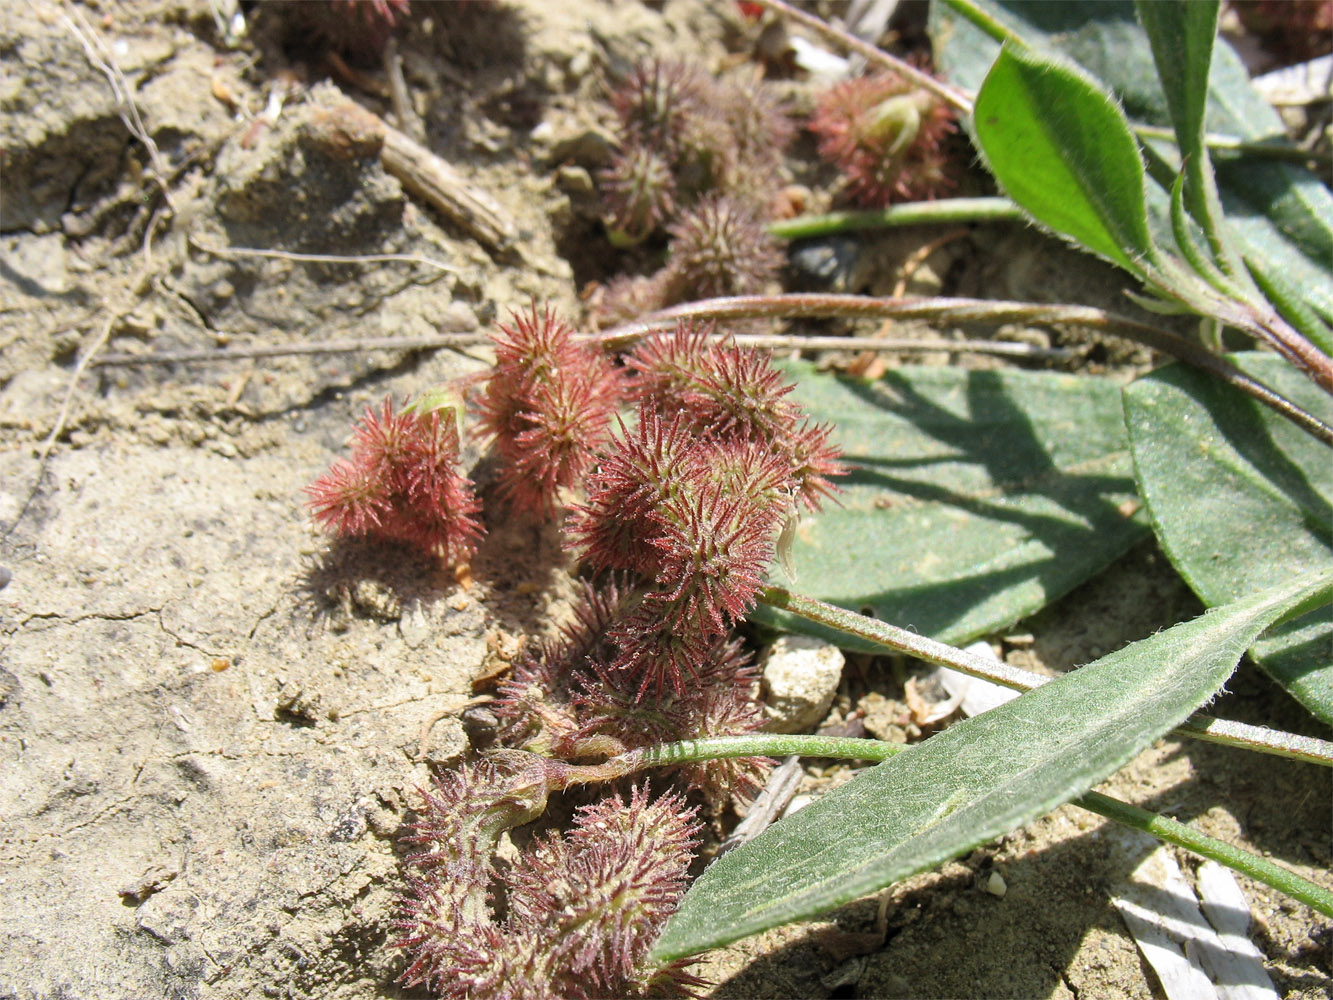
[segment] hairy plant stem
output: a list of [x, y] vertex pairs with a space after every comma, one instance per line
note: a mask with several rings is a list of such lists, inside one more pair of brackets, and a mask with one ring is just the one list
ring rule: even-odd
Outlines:
[[[1206, 147], [1212, 152], [1283, 161], [1327, 168], [1327, 160], [1321, 160], [1318, 154], [1284, 140], [1278, 141], [1271, 140], [1251, 141], [1234, 136], [1214, 133], [1205, 133], [1204, 140]], [[1131, 122], [1131, 129], [1142, 139], [1160, 139], [1175, 145], [1177, 138], [1173, 129], [1163, 126], [1157, 126]]]
[[1326, 889], [1264, 858], [1208, 836], [1187, 825], [1098, 792], [1088, 792], [1073, 801], [1076, 805], [1212, 860], [1270, 886], [1328, 916], [1333, 916], [1333, 894]]
[[1333, 360], [1270, 308], [1251, 307], [1255, 333], [1270, 344], [1296, 367], [1304, 372], [1326, 392], [1333, 395]]
[[[650, 767], [669, 766], [727, 758], [759, 756], [780, 757], [791, 755], [880, 762], [913, 748], [909, 745], [887, 743], [879, 740], [821, 736], [755, 733], [744, 735], [695, 739], [633, 750], [617, 756], [600, 765], [572, 766], [552, 762], [556, 781], [564, 785], [600, 782], [628, 775]], [[1098, 792], [1091, 791], [1071, 800], [1076, 805], [1212, 860], [1270, 886], [1324, 914], [1333, 916], [1333, 892], [1254, 854], [1208, 836], [1187, 825]]]
[[[862, 616], [842, 608], [776, 587], [767, 587], [760, 591], [758, 598], [763, 603], [871, 643], [1017, 690], [1029, 690], [1048, 682], [1051, 678], [992, 660], [883, 622]], [[1173, 734], [1333, 767], [1333, 744], [1323, 740], [1236, 722], [1196, 715], [1174, 730]]]
[[1333, 446], [1333, 428], [1232, 364], [1192, 342], [1167, 331], [1117, 314], [1088, 306], [940, 297], [881, 298], [833, 293], [796, 293], [775, 295], [736, 296], [701, 300], [665, 309], [600, 333], [603, 342], [617, 347], [658, 330], [670, 328], [682, 320], [716, 320], [800, 318], [919, 319], [957, 323], [1001, 323], [1018, 322], [1078, 326], [1131, 339], [1197, 367], [1266, 405], [1318, 440]]
[[770, 223], [767, 230], [779, 239], [796, 240], [862, 230], [900, 226], [970, 222], [1024, 221], [1026, 217], [1010, 199], [999, 197], [976, 197], [972, 198], [952, 198], [933, 201], [899, 203], [880, 209], [839, 211], [820, 215], [802, 216]]

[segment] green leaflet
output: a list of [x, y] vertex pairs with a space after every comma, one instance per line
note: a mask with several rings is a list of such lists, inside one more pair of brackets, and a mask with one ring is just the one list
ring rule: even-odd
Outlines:
[[[871, 609], [875, 616], [957, 644], [1007, 626], [1047, 604], [1095, 574], [1147, 534], [1143, 522], [1130, 516], [1137, 504], [1118, 388], [1108, 380], [1059, 374], [905, 366], [874, 382], [836, 377], [803, 362], [782, 365], [797, 386], [793, 396], [820, 422], [829, 422], [854, 471], [842, 481], [839, 502], [801, 520], [792, 549], [796, 579], [774, 569], [772, 582], [852, 610]], [[761, 605], [751, 619], [797, 632], [816, 629], [804, 620]], [[855, 641], [820, 633], [850, 648], [864, 648]]]
[[871, 769], [716, 861], [690, 889], [653, 952], [654, 961], [665, 961], [720, 946], [758, 931], [815, 915], [945, 861], [1029, 821], [1091, 788], [1215, 695], [1249, 645], [1269, 625], [1294, 611], [1333, 599], [1333, 580], [1306, 576], [1240, 600], [1131, 645], [992, 710], [950, 728], [917, 747]]
[[1012, 199], [1038, 222], [1139, 276], [1154, 251], [1145, 208], [1144, 169], [1138, 147], [1121, 109], [1099, 83], [1069, 64], [1051, 61], [1023, 48], [1004, 45], [976, 97], [973, 125], [976, 141], [992, 173]]
[[[1125, 390], [1125, 410], [1139, 483], [1161, 544], [1178, 571], [1207, 605], [1218, 605], [1311, 570], [1333, 575], [1333, 451], [1251, 399], [1193, 369], [1177, 363], [1137, 381]], [[1314, 714], [1333, 725], [1333, 614], [1326, 608], [1277, 629], [1252, 649], [1256, 660]], [[1333, 419], [1333, 400], [1276, 356], [1253, 353], [1232, 356], [1238, 366], [1325, 420]]]
[[[1319, 179], [1303, 168], [1253, 157], [1218, 154], [1213, 157], [1221, 199], [1231, 231], [1243, 243], [1242, 254], [1263, 272], [1283, 275], [1326, 320], [1333, 318], [1333, 197]], [[1072, 60], [1115, 92], [1132, 120], [1158, 126], [1172, 125], [1167, 99], [1154, 64], [1151, 47], [1130, 0], [1078, 0], [1074, 2], [1026, 2], [1022, 0], [968, 0], [1037, 52]], [[1256, 142], [1285, 136], [1282, 124], [1274, 110], [1250, 86], [1247, 72], [1229, 45], [1217, 43], [1212, 57], [1204, 125], [1208, 131]], [[980, 87], [1001, 46], [942, 0], [933, 0], [930, 21], [936, 64], [950, 81], [972, 90]], [[1169, 238], [1168, 199], [1156, 184], [1147, 185], [1150, 226], [1159, 239]]]

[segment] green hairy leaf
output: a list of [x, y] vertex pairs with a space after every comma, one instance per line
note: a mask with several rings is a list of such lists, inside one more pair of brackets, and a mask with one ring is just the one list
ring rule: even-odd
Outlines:
[[[1118, 388], [1108, 380], [1057, 374], [908, 366], [873, 382], [834, 377], [805, 362], [783, 365], [798, 386], [793, 396], [820, 422], [829, 422], [854, 471], [840, 482], [839, 502], [801, 520], [789, 551], [796, 578], [775, 569], [771, 582], [855, 611], [868, 608], [882, 620], [901, 623], [934, 638], [958, 644], [1009, 625], [1054, 600], [1105, 567], [1147, 533], [1144, 521], [1130, 516], [1137, 504]], [[761, 605], [751, 619], [797, 632], [815, 630], [806, 620]], [[840, 644], [857, 649], [857, 642], [834, 636]]]
[[1098, 82], [1068, 63], [1057, 62], [1018, 47], [1005, 44], [977, 94], [973, 121], [976, 140], [990, 169], [1010, 197], [1041, 224], [1138, 275], [1153, 249], [1144, 200], [1144, 170], [1138, 146], [1118, 105]]
[[[1219, 153], [1213, 156], [1221, 202], [1230, 229], [1250, 267], [1283, 276], [1325, 320], [1333, 319], [1333, 196], [1319, 178], [1304, 168], [1251, 156]], [[1160, 127], [1173, 124], [1168, 95], [1159, 79], [1148, 34], [1140, 27], [1132, 0], [1066, 3], [1019, 0], [968, 0], [1039, 53], [1074, 61], [1117, 95], [1132, 121]], [[1204, 117], [1206, 131], [1252, 142], [1287, 141], [1280, 117], [1252, 87], [1243, 64], [1227, 44], [1214, 43]], [[948, 0], [936, 0], [931, 5], [930, 27], [936, 64], [951, 82], [972, 90], [980, 87], [1001, 46], [949, 6]], [[1165, 191], [1152, 182], [1146, 187], [1151, 229], [1159, 239], [1170, 239], [1169, 202]], [[1185, 17], [1191, 37], [1199, 34], [1201, 20], [1213, 3], [1147, 3], [1159, 16]], [[1181, 64], [1182, 85], [1194, 87], [1199, 60], [1197, 54], [1188, 64], [1175, 52], [1168, 57]], [[1153, 141], [1156, 152], [1178, 169], [1180, 153], [1172, 143]]]
[[[1333, 577], [1333, 451], [1241, 393], [1179, 363], [1160, 370], [1125, 389], [1125, 411], [1140, 486], [1161, 544], [1178, 571], [1207, 605], [1218, 605], [1273, 585], [1297, 573], [1320, 571]], [[1275, 630], [1252, 649], [1256, 660], [1314, 714], [1333, 725], [1333, 614], [1326, 608]], [[1238, 366], [1326, 421], [1333, 419], [1333, 401], [1307, 379], [1273, 355], [1250, 353], [1231, 357]]]
[[654, 950], [654, 960], [665, 961], [729, 943], [749, 934], [821, 913], [963, 853], [1037, 817], [1093, 787], [1211, 698], [1228, 678], [1245, 650], [1267, 626], [1291, 613], [1333, 599], [1332, 579], [1306, 576], [1240, 600], [1124, 648], [988, 712], [954, 726], [913, 749], [871, 769], [716, 861], [688, 892]]

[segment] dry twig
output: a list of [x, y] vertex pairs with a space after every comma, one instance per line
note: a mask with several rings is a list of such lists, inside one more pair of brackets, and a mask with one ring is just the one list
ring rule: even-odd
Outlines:
[[[419, 337], [360, 338], [280, 345], [185, 350], [145, 354], [120, 353], [103, 355], [92, 363], [101, 366], [201, 362], [212, 363], [243, 359], [335, 353], [354, 353], [378, 350], [421, 350], [477, 346], [493, 343], [491, 335], [479, 332], [459, 332]], [[1079, 357], [1080, 350], [1065, 348], [1043, 348], [1019, 342], [971, 340], [839, 337], [792, 335], [716, 334], [718, 338], [733, 341], [739, 346], [780, 351], [827, 350], [862, 350], [897, 353], [945, 352], [963, 354], [986, 354], [1048, 360], [1071, 360]], [[591, 334], [583, 339], [601, 342], [603, 338]]]

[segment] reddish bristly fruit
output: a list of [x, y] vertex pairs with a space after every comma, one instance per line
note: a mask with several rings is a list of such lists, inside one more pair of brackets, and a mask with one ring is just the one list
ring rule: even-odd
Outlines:
[[670, 161], [658, 150], [634, 142], [615, 157], [599, 179], [604, 203], [608, 213], [607, 225], [614, 243], [632, 245], [648, 237], [675, 213], [676, 185]]
[[[553, 832], [537, 839], [502, 870], [492, 860], [501, 832], [536, 818], [527, 769], [468, 764], [440, 778], [409, 841], [423, 848], [407, 858], [411, 873], [400, 906], [398, 946], [407, 950], [411, 960], [400, 981], [456, 1000], [556, 996], [579, 1000], [610, 996], [687, 996], [703, 982], [687, 974], [683, 962], [659, 968], [648, 961], [649, 951], [683, 894], [699, 828], [693, 812], [674, 794], [651, 799], [646, 786], [632, 790], [628, 802], [616, 796], [580, 809], [569, 834]], [[503, 895], [507, 913], [499, 920], [492, 910], [492, 893]]]
[[707, 88], [702, 73], [688, 64], [672, 60], [651, 59], [638, 64], [625, 81], [611, 96], [611, 103], [618, 117], [626, 143], [658, 151], [670, 162], [678, 157], [696, 118], [707, 111], [702, 98]]
[[626, 585], [614, 576], [599, 589], [583, 581], [581, 599], [574, 604], [574, 619], [561, 627], [558, 637], [538, 642], [524, 649], [514, 663], [511, 673], [500, 685], [491, 709], [498, 721], [499, 736], [506, 745], [545, 754], [552, 753], [556, 743], [581, 727], [574, 704], [581, 681], [591, 670], [590, 663], [614, 655], [614, 645], [606, 633], [622, 615], [629, 595]]
[[893, 72], [883, 72], [838, 83], [820, 99], [809, 127], [818, 139], [819, 154], [842, 170], [851, 198], [865, 207], [881, 207], [895, 200], [932, 199], [953, 185], [946, 167], [943, 143], [953, 128], [953, 113], [942, 100], [926, 91], [912, 88], [911, 82]]
[[496, 364], [480, 400], [481, 431], [492, 436], [502, 466], [499, 476], [499, 494], [517, 510], [543, 519], [553, 514], [560, 490], [578, 485], [609, 433], [609, 423], [621, 396], [616, 368], [596, 347], [575, 342], [572, 328], [548, 308], [539, 312], [534, 304], [528, 314], [516, 314], [495, 338]]
[[731, 495], [715, 485], [701, 482], [702, 476], [692, 470], [692, 488], [668, 502], [655, 516], [661, 527], [650, 543], [660, 551], [657, 578], [662, 587], [652, 593], [663, 598], [665, 621], [674, 631], [714, 636], [725, 634], [750, 611], [773, 554], [773, 538], [778, 526], [779, 511], [766, 509], [741, 496]]
[[[556, 641], [536, 644], [521, 655], [492, 705], [504, 744], [563, 759], [607, 753], [698, 737], [738, 735], [759, 730], [766, 719], [757, 700], [758, 673], [738, 642], [721, 637], [708, 640], [699, 632], [678, 632], [666, 627], [662, 599], [627, 587], [622, 578], [596, 590], [586, 584], [574, 618]], [[687, 764], [675, 772], [684, 786], [699, 792], [714, 814], [735, 797], [752, 793], [769, 762], [748, 758]]]
[[[664, 59], [641, 62], [610, 97], [619, 122], [619, 153], [599, 178], [608, 231], [613, 244], [633, 246], [706, 199], [723, 195], [750, 219], [767, 216], [784, 179], [783, 152], [795, 132], [792, 122], [776, 93], [756, 75], [737, 73], [714, 79], [689, 64]], [[742, 273], [734, 281], [746, 281], [745, 266], [765, 268], [743, 243], [771, 243], [765, 232], [753, 233], [747, 230], [723, 237], [727, 247], [735, 250], [723, 258], [740, 257]], [[686, 286], [676, 300], [692, 294]]]
[[630, 570], [644, 581], [645, 594], [635, 609], [615, 624], [610, 633], [619, 648], [609, 667], [637, 680], [637, 697], [686, 690], [709, 643], [725, 634], [750, 611], [775, 552], [775, 537], [796, 517], [799, 504], [814, 509], [835, 491], [830, 479], [843, 472], [827, 428], [811, 424], [788, 395], [792, 389], [765, 356], [712, 340], [709, 329], [681, 324], [673, 334], [648, 338], [626, 360], [631, 371], [630, 394], [641, 410], [636, 428], [617, 435], [587, 482], [587, 502], [574, 507], [568, 531], [573, 546], [597, 570]]
[[718, 187], [761, 212], [767, 210], [783, 182], [783, 156], [796, 132], [796, 128], [783, 102], [771, 87], [752, 74], [739, 73], [720, 78], [714, 86], [714, 99], [720, 117], [725, 124], [728, 140], [721, 153], [721, 167], [718, 171]]
[[306, 488], [314, 520], [342, 536], [373, 538], [410, 544], [449, 563], [464, 563], [472, 556], [483, 530], [477, 516], [480, 510], [471, 482], [457, 470], [460, 439], [452, 410], [420, 412], [411, 408], [396, 413], [391, 399], [386, 399], [379, 413], [369, 408], [353, 434], [351, 460], [337, 460], [326, 474]]
[[587, 478], [587, 501], [574, 506], [567, 530], [571, 545], [597, 570], [627, 570], [649, 577], [655, 576], [661, 559], [650, 541], [658, 532], [655, 514], [680, 488], [683, 457], [692, 447], [687, 426], [679, 418], [668, 421], [653, 410], [644, 410], [634, 430], [622, 428], [606, 454]]
[[625, 986], [645, 976], [647, 954], [684, 892], [698, 825], [680, 797], [671, 794], [650, 800], [645, 786], [632, 790], [628, 803], [616, 796], [580, 809], [573, 829], [566, 837], [553, 833], [536, 841], [514, 866], [506, 879], [512, 924], [532, 927], [552, 939], [556, 969], [552, 979], [563, 986], [555, 996], [624, 996]]
[[759, 293], [775, 278], [785, 259], [777, 240], [770, 235], [753, 210], [734, 198], [722, 195], [707, 196], [685, 212], [668, 229], [670, 240], [666, 273], [666, 302], [672, 303], [701, 298]]
[[[745, 441], [759, 450], [743, 459], [731, 454], [725, 468], [733, 468], [738, 460], [750, 463], [751, 473], [767, 481], [766, 500], [776, 505], [778, 494], [789, 496], [813, 510], [836, 492], [830, 479], [844, 473], [837, 448], [830, 443], [830, 428], [805, 421], [801, 408], [787, 398], [792, 388], [766, 356], [717, 341], [711, 336], [712, 326], [681, 323], [673, 333], [646, 339], [625, 361], [633, 373], [629, 386], [630, 396], [646, 409], [672, 408], [693, 430], [734, 446]], [[785, 483], [774, 485], [775, 463], [784, 463]]]
[[666, 305], [666, 289], [665, 272], [660, 271], [651, 275], [620, 275], [610, 280], [601, 290], [591, 308], [591, 320], [599, 328], [605, 328], [627, 322]]

